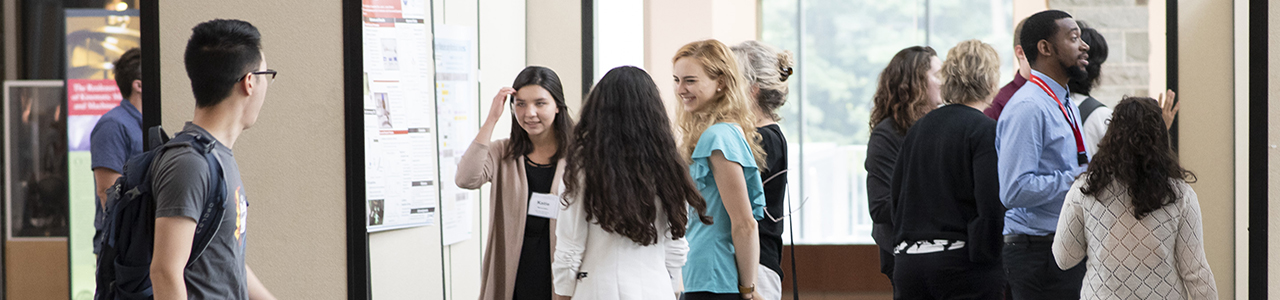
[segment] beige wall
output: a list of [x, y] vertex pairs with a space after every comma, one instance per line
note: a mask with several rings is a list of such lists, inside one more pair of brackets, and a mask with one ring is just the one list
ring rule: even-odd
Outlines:
[[1180, 155], [1183, 165], [1197, 174], [1198, 182], [1192, 185], [1200, 200], [1204, 225], [1205, 250], [1216, 280], [1220, 299], [1234, 299], [1234, 208], [1233, 129], [1234, 107], [1230, 105], [1233, 94], [1233, 52], [1232, 3], [1228, 1], [1198, 0], [1180, 0], [1178, 4], [1179, 89], [1178, 98], [1181, 102], [1179, 133]]
[[541, 0], [539, 1], [530, 1], [526, 13], [526, 59], [528, 64], [548, 67], [555, 71], [561, 80], [567, 105], [575, 118], [579, 115], [583, 97], [582, 60], [581, 0]]
[[758, 5], [742, 5], [743, 1], [725, 0], [702, 1], [658, 0], [645, 0], [645, 68], [657, 83], [670, 117], [674, 119], [676, 110], [680, 109], [671, 84], [672, 68], [671, 58], [680, 47], [690, 42], [712, 38], [717, 39], [731, 46], [739, 42], [757, 39]]
[[[1280, 248], [1280, 151], [1276, 146], [1280, 141], [1280, 104], [1277, 98], [1280, 94], [1280, 72], [1269, 71], [1268, 78], [1268, 153], [1268, 227], [1269, 231], [1268, 242], [1268, 295], [1274, 298], [1280, 296], [1280, 253], [1276, 253]], [[1268, 57], [1269, 70], [1280, 70], [1280, 38], [1276, 38], [1280, 31], [1280, 5], [1273, 2], [1268, 4]]]
[[1163, 34], [1164, 9], [1153, 13], [1157, 5], [1149, 5], [1151, 1], [1136, 2], [1131, 0], [1106, 0], [1094, 1], [1050, 0], [1048, 5], [1053, 9], [1061, 10], [1072, 14], [1075, 20], [1085, 22], [1103, 37], [1110, 53], [1102, 67], [1099, 83], [1089, 94], [1105, 104], [1113, 106], [1125, 96], [1147, 96], [1155, 93], [1149, 91], [1152, 76], [1150, 65], [1164, 66], [1164, 60], [1149, 60], [1153, 53], [1164, 53], [1165, 47], [1161, 44], [1152, 44], [1148, 36]]
[[345, 184], [344, 161], [342, 36], [341, 2], [224, 0], [216, 2], [189, 0], [159, 0], [161, 50], [163, 123], [170, 133], [180, 130], [182, 123], [192, 117], [194, 105], [184, 68], [182, 55], [192, 27], [201, 22], [216, 18], [237, 18], [253, 23], [262, 32], [264, 52], [269, 67], [281, 71], [272, 85], [256, 125], [239, 137], [234, 148], [250, 203], [248, 264], [274, 294], [282, 299], [346, 299]]

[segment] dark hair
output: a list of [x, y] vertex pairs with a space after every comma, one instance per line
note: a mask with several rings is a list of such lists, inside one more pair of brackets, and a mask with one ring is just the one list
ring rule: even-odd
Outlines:
[[1071, 92], [1090, 95], [1092, 88], [1096, 85], [1099, 80], [1102, 65], [1106, 60], [1108, 56], [1108, 47], [1105, 38], [1095, 29], [1087, 26], [1087, 24], [1081, 21], [1076, 21], [1081, 29], [1080, 38], [1089, 46], [1087, 64], [1085, 68], [1087, 74], [1087, 78], [1077, 80], [1073, 78], [1068, 82], [1068, 86]]
[[239, 20], [216, 19], [199, 24], [192, 29], [193, 33], [188, 42], [184, 56], [185, 67], [190, 80], [197, 107], [202, 108], [215, 106], [230, 95], [234, 87], [245, 75], [257, 69], [262, 60], [260, 34], [252, 24]]
[[874, 128], [878, 123], [886, 118], [893, 118], [897, 132], [905, 134], [913, 123], [932, 109], [933, 105], [928, 98], [928, 72], [932, 66], [932, 58], [938, 55], [933, 48], [926, 46], [912, 46], [899, 51], [891, 60], [879, 76], [877, 88], [873, 96], [873, 108], [871, 114], [870, 127]]
[[1025, 55], [1029, 63], [1035, 63], [1039, 55], [1037, 43], [1041, 40], [1051, 40], [1054, 35], [1058, 32], [1057, 20], [1073, 17], [1069, 14], [1059, 10], [1045, 10], [1032, 15], [1025, 20], [1019, 39], [1019, 44], [1023, 46]]
[[113, 75], [122, 97], [129, 98], [132, 93], [132, 81], [141, 79], [141, 52], [139, 48], [132, 48], [121, 55], [113, 64]]
[[711, 224], [713, 219], [706, 215], [706, 202], [694, 185], [680, 151], [672, 134], [672, 127], [656, 85], [645, 71], [631, 66], [623, 66], [611, 70], [598, 82], [585, 99], [580, 121], [573, 134], [574, 142], [568, 149], [566, 173], [566, 194], [582, 203], [588, 221], [595, 220], [605, 231], [622, 235], [641, 245], [655, 244], [662, 235], [655, 227], [656, 206], [660, 204], [666, 213], [672, 239], [684, 237], [688, 218], [688, 207], [693, 207], [702, 223]]
[[1170, 148], [1169, 135], [1164, 122], [1162, 112], [1154, 99], [1143, 97], [1125, 97], [1114, 109], [1107, 132], [1100, 141], [1098, 152], [1088, 166], [1086, 184], [1081, 188], [1082, 193], [1096, 197], [1103, 197], [1109, 185], [1114, 184], [1121, 188], [1126, 188], [1134, 207], [1133, 216], [1140, 219], [1163, 206], [1175, 202], [1181, 194], [1173, 179], [1195, 182], [1195, 175], [1180, 166], [1176, 155]]
[[[529, 86], [538, 86], [546, 90], [552, 97], [559, 111], [556, 115], [551, 127], [557, 140], [557, 149], [551, 158], [552, 164], [563, 156], [563, 150], [568, 148], [570, 136], [575, 124], [569, 115], [569, 111], [564, 99], [563, 89], [560, 80], [555, 72], [549, 68], [538, 66], [529, 66], [522, 70], [517, 76], [511, 86], [517, 90]], [[529, 154], [535, 149], [527, 132], [518, 125], [518, 121], [513, 110], [510, 140], [505, 157], [507, 159], [515, 159], [520, 156]]]
[[1025, 18], [1017, 23], [1014, 28], [1012, 40], [1013, 44], [1015, 48], [1020, 45], [1021, 41], [1020, 40], [1022, 29], [1027, 19]]

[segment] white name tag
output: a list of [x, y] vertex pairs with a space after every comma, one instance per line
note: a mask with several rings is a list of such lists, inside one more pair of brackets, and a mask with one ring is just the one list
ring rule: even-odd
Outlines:
[[555, 195], [534, 192], [531, 197], [529, 203], [528, 215], [552, 219], [556, 219], [558, 214], [562, 208], [560, 198]]

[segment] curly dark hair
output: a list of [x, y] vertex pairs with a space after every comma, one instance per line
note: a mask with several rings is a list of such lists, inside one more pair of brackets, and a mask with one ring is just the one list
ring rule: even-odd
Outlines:
[[[711, 224], [713, 219], [706, 215], [706, 202], [694, 185], [684, 160], [672, 134], [673, 130], [656, 85], [645, 71], [629, 65], [613, 69], [605, 74], [586, 97], [579, 122], [572, 135], [573, 141], [568, 149], [566, 172], [566, 195], [582, 202], [588, 222], [594, 220], [606, 231], [622, 235], [641, 245], [654, 245], [661, 235], [654, 223], [658, 204], [666, 212], [672, 238], [684, 237], [690, 206], [696, 211], [701, 222]], [[572, 204], [565, 200], [565, 206]]]
[[873, 107], [870, 120], [870, 127], [874, 128], [876, 124], [887, 118], [893, 118], [897, 133], [905, 134], [913, 123], [922, 117], [933, 108], [928, 97], [928, 73], [932, 66], [932, 58], [937, 56], [936, 51], [929, 46], [912, 46], [899, 51], [891, 60], [879, 76], [877, 88], [873, 96]]
[[1081, 191], [1096, 198], [1101, 197], [1111, 183], [1126, 188], [1134, 207], [1133, 215], [1139, 220], [1154, 211], [1177, 200], [1181, 193], [1174, 180], [1195, 182], [1195, 175], [1180, 166], [1177, 156], [1170, 147], [1169, 134], [1165, 126], [1161, 110], [1154, 99], [1145, 97], [1125, 97], [1114, 109], [1108, 130], [1100, 142], [1097, 152], [1088, 166], [1086, 182]]

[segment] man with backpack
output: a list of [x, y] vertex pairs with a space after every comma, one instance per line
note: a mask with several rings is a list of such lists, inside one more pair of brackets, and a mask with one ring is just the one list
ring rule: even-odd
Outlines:
[[[194, 27], [184, 55], [185, 66], [192, 85], [196, 106], [193, 120], [187, 123], [176, 139], [193, 140], [204, 147], [171, 147], [155, 156], [150, 168], [155, 205], [154, 250], [150, 266], [150, 277], [155, 299], [274, 299], [246, 264], [248, 196], [242, 183], [232, 148], [238, 136], [254, 124], [262, 107], [267, 89], [275, 76], [275, 71], [268, 69], [261, 48], [259, 32], [254, 26], [244, 21], [218, 19], [202, 23]], [[207, 205], [208, 192], [223, 193], [222, 217], [212, 222], [211, 228], [200, 228], [201, 220], [217, 205]], [[200, 233], [212, 233], [205, 249], [192, 249]], [[209, 182], [224, 182], [225, 192], [210, 190], [218, 187]], [[213, 153], [217, 164], [211, 164], [205, 153]], [[220, 167], [221, 172], [210, 168]]]

